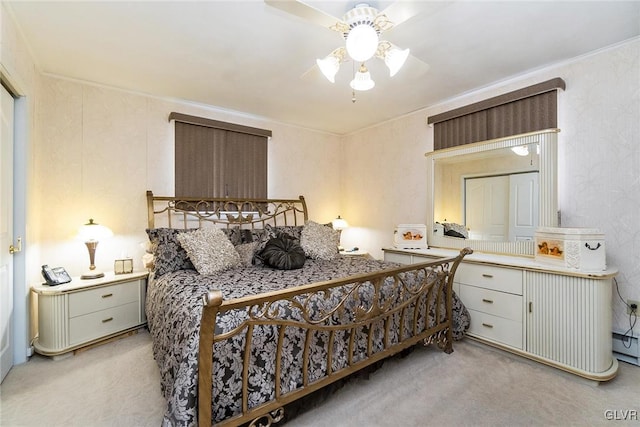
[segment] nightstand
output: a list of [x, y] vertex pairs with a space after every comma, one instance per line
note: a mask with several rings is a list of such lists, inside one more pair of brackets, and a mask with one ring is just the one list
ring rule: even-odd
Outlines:
[[70, 283], [54, 286], [43, 284], [32, 286], [31, 290], [37, 300], [38, 312], [38, 335], [34, 343], [35, 351], [45, 356], [57, 356], [137, 329], [147, 324], [144, 309], [148, 273], [146, 271], [127, 274], [106, 273], [103, 278], [83, 280], [75, 276]]

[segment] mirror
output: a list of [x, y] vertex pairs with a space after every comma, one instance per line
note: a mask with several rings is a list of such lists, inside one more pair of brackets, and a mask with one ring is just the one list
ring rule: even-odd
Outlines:
[[[557, 191], [556, 187], [557, 129], [543, 131], [481, 142], [428, 153], [428, 179], [432, 203], [427, 224], [435, 225], [428, 228], [428, 246], [459, 249], [467, 246], [477, 251], [534, 256], [533, 234], [538, 226], [557, 226]], [[467, 228], [467, 238], [444, 236], [442, 227], [436, 225], [443, 222], [461, 224]], [[521, 150], [521, 155], [515, 154], [516, 150]]]

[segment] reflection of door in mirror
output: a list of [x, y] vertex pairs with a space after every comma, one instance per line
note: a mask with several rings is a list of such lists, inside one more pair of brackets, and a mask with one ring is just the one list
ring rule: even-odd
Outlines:
[[469, 178], [464, 180], [465, 190], [464, 204], [465, 208], [465, 223], [469, 233], [469, 238], [479, 240], [502, 241], [507, 240], [509, 225], [509, 176], [499, 176]]
[[[462, 224], [470, 229], [468, 239], [454, 238], [437, 233], [438, 227], [428, 227], [428, 246], [458, 249], [468, 246], [477, 251], [533, 256], [535, 227], [558, 227], [557, 194], [557, 128], [544, 131], [470, 144], [454, 148], [427, 153], [427, 165], [428, 187], [431, 191], [432, 201], [427, 222], [432, 224], [445, 222]], [[505, 230], [486, 232], [492, 236], [480, 238], [475, 234], [476, 225], [469, 227], [465, 206], [465, 179], [493, 177], [494, 176], [510, 176], [509, 187], [499, 192], [505, 195], [505, 206], [510, 207], [499, 215], [481, 213], [485, 216], [495, 216], [511, 225]], [[503, 239], [498, 239], [497, 235], [505, 235]], [[474, 195], [477, 199], [486, 196]], [[493, 224], [498, 222], [492, 217]], [[497, 202], [490, 202], [491, 207]], [[492, 207], [492, 212], [498, 208]], [[474, 209], [473, 214], [479, 214]]]
[[538, 171], [534, 172], [494, 176], [465, 178], [464, 182], [465, 194], [464, 198], [465, 214], [465, 224], [469, 231], [469, 238], [477, 240], [499, 241], [532, 240], [537, 226], [538, 198]]
[[[522, 240], [530, 240], [536, 227], [538, 215], [531, 215], [531, 209], [538, 209], [538, 200], [531, 201], [532, 196], [538, 197], [537, 184], [526, 193], [526, 181], [518, 182], [513, 177], [539, 171], [539, 156], [534, 144], [524, 157], [510, 148], [497, 149], [439, 159], [435, 162], [434, 211], [436, 221], [463, 224], [469, 229], [469, 239], [499, 242]], [[527, 231], [520, 228], [524, 225], [534, 228]], [[474, 200], [469, 207], [465, 200]], [[535, 205], [525, 205], [526, 200]], [[467, 185], [473, 185], [468, 190]]]

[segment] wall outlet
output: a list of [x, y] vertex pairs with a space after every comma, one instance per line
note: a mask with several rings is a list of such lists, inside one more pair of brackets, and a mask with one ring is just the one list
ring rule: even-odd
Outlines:
[[638, 301], [631, 300], [627, 300], [627, 314], [631, 314], [632, 313], [632, 309], [631, 306], [634, 305], [635, 305], [635, 314], [640, 316], [640, 302]]

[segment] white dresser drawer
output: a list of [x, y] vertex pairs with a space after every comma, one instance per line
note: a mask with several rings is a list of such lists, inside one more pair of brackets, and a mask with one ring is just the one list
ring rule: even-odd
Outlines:
[[460, 284], [459, 295], [464, 305], [469, 309], [512, 320], [518, 322], [522, 322], [523, 311], [522, 296], [487, 289], [463, 284]]
[[384, 255], [384, 260], [388, 262], [394, 262], [404, 264], [411, 264], [412, 262], [412, 258], [410, 254], [402, 254], [389, 252], [385, 252]]
[[85, 291], [72, 293], [69, 296], [69, 317], [72, 318], [86, 314], [91, 313], [132, 302], [139, 301], [139, 297], [140, 291], [139, 286], [136, 286], [136, 282], [127, 282], [108, 286], [91, 289]]
[[523, 285], [523, 270], [497, 267], [488, 265], [484, 265], [461, 263], [458, 268], [455, 275], [455, 280], [460, 283], [471, 285], [518, 295], [522, 295]]
[[519, 349], [523, 348], [522, 323], [481, 312], [469, 309], [471, 320], [470, 326], [468, 334], [505, 344]]
[[140, 320], [139, 313], [140, 307], [139, 302], [135, 301], [130, 303], [77, 317], [71, 318], [69, 322], [70, 345], [73, 345], [99, 338], [138, 325]]

